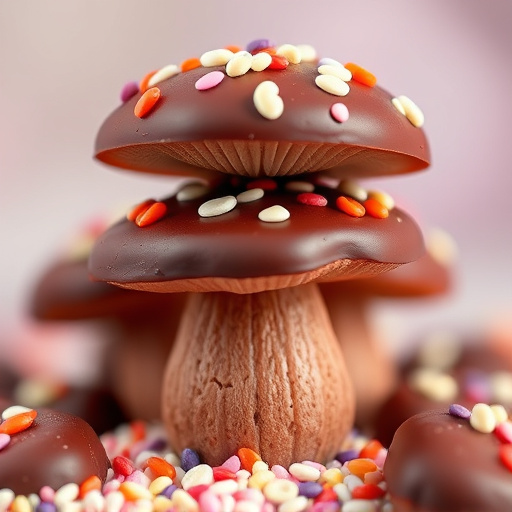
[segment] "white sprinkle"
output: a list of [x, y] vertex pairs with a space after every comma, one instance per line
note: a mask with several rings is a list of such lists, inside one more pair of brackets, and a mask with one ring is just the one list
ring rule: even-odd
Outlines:
[[496, 421], [496, 425], [498, 425], [508, 420], [508, 415], [507, 411], [503, 405], [498, 404], [494, 404], [490, 406], [490, 407]]
[[395, 202], [391, 195], [383, 191], [379, 190], [368, 190], [368, 197], [374, 199], [384, 206], [389, 210], [392, 210], [395, 206]]
[[276, 54], [279, 55], [284, 56], [290, 63], [295, 64], [299, 64], [302, 58], [301, 51], [297, 46], [290, 44], [281, 45], [276, 51]]
[[330, 75], [335, 76], [346, 82], [350, 81], [352, 78], [352, 74], [350, 71], [340, 64], [339, 66], [326, 64], [324, 64], [318, 67], [318, 73], [325, 75]]
[[410, 99], [406, 96], [401, 95], [397, 98], [404, 110], [404, 114], [407, 118], [415, 127], [419, 127], [423, 126], [424, 122], [424, 117], [423, 113], [419, 107]]
[[447, 403], [453, 401], [456, 397], [458, 393], [458, 386], [457, 382], [451, 375], [437, 371], [438, 370], [427, 368], [417, 368], [410, 376], [409, 380], [411, 388], [432, 400]]
[[502, 403], [506, 405], [512, 404], [512, 372], [501, 371], [499, 372], [495, 372], [490, 375], [490, 386], [493, 399], [498, 403]]
[[229, 495], [233, 494], [237, 491], [239, 487], [237, 481], [230, 479], [221, 480], [214, 483], [210, 486], [208, 490], [214, 494], [218, 496], [223, 495]]
[[290, 216], [290, 212], [285, 208], [279, 205], [274, 205], [259, 212], [258, 217], [261, 221], [270, 223], [286, 221]]
[[364, 202], [368, 198], [368, 194], [366, 190], [360, 185], [356, 182], [352, 180], [342, 180], [339, 184], [337, 188], [342, 194], [347, 195], [355, 199], [360, 202]]
[[65, 484], [56, 491], [54, 497], [54, 503], [58, 508], [65, 504], [73, 501], [77, 499], [79, 495], [79, 488], [78, 484], [74, 483]]
[[316, 189], [315, 188], [314, 184], [310, 182], [304, 181], [294, 180], [296, 181], [290, 181], [286, 183], [285, 188], [287, 190], [293, 192], [312, 192]]
[[210, 188], [206, 185], [201, 183], [191, 183], [186, 185], [177, 192], [176, 199], [179, 201], [188, 201], [196, 199], [205, 195], [209, 192]]
[[301, 54], [301, 58], [302, 62], [311, 62], [315, 61], [317, 57], [317, 53], [314, 47], [310, 45], [306, 44], [301, 44], [296, 46], [299, 50]]
[[84, 509], [90, 512], [102, 512], [105, 507], [105, 498], [102, 494], [100, 490], [94, 489], [87, 492], [83, 499]]
[[349, 93], [350, 89], [349, 85], [344, 81], [337, 77], [332, 75], [318, 75], [315, 79], [316, 85], [327, 93], [338, 96], [345, 96]]
[[237, 201], [240, 203], [246, 203], [254, 201], [259, 199], [263, 197], [264, 195], [264, 190], [261, 188], [253, 188], [255, 189], [250, 189], [243, 192], [242, 192], [236, 196]]
[[148, 84], [148, 88], [153, 86], [167, 79], [180, 73], [180, 67], [174, 64], [171, 64], [164, 67], [159, 70], [149, 79]]
[[105, 508], [106, 512], [119, 512], [122, 508], [125, 501], [124, 495], [119, 491], [112, 491], [107, 494], [105, 498]]
[[5, 420], [12, 417], [23, 413], [32, 411], [32, 409], [24, 406], [18, 405], [14, 405], [9, 407], [3, 411], [1, 416], [3, 420]]
[[377, 506], [372, 500], [354, 499], [356, 500], [351, 500], [343, 504], [342, 509], [341, 507], [341, 512], [377, 512]]
[[266, 484], [262, 490], [265, 497], [271, 503], [278, 505], [295, 498], [299, 495], [299, 488], [297, 484], [291, 480], [281, 479], [275, 479]]
[[342, 63], [335, 59], [327, 57], [323, 57], [319, 60], [318, 64], [319, 66], [326, 65], [342, 67], [344, 67], [344, 65]]
[[251, 68], [253, 57], [249, 52], [245, 51], [242, 51], [235, 53], [226, 65], [226, 74], [231, 77], [236, 77], [241, 76], [247, 73]]
[[259, 113], [264, 117], [270, 120], [274, 120], [280, 117], [284, 110], [284, 104], [282, 99], [279, 95], [279, 88], [275, 82], [269, 81], [265, 81], [256, 86], [253, 96], [254, 104]]
[[268, 67], [272, 63], [272, 58], [270, 54], [266, 52], [260, 52], [253, 56], [251, 67], [252, 70], [258, 72], [262, 71]]
[[172, 501], [174, 506], [181, 512], [199, 512], [199, 507], [198, 502], [189, 494], [185, 490], [181, 489], [176, 489], [172, 496]]
[[241, 501], [237, 501], [234, 510], [234, 512], [261, 512], [261, 505], [258, 504], [254, 502], [246, 500], [239, 500]]
[[254, 462], [252, 469], [252, 474], [254, 474], [260, 471], [269, 471], [269, 467], [268, 464], [263, 461], [259, 460], [258, 460]]
[[200, 62], [204, 67], [208, 67], [226, 65], [233, 56], [233, 52], [227, 49], [216, 49], [204, 53], [200, 58]]
[[398, 112], [405, 116], [406, 114], [405, 110], [402, 104], [398, 98], [393, 98], [391, 101], [393, 106], [397, 109]]
[[470, 423], [473, 428], [478, 431], [484, 433], [489, 433], [493, 432], [496, 426], [496, 419], [494, 415], [492, 410], [489, 405], [482, 403], [476, 403], [471, 412]]
[[0, 511], [4, 511], [8, 510], [9, 507], [13, 501], [15, 497], [15, 493], [12, 490], [4, 488], [5, 489], [0, 489]]
[[357, 476], [352, 474], [349, 474], [344, 478], [343, 483], [346, 485], [350, 492], [352, 492], [355, 488], [360, 486], [364, 484], [363, 480]]
[[287, 501], [283, 503], [278, 506], [278, 512], [301, 512], [307, 509], [309, 503], [308, 499], [304, 496], [298, 496], [294, 498]]
[[333, 486], [334, 493], [335, 492], [338, 497], [339, 501], [343, 502], [351, 500], [351, 493], [346, 484], [344, 483], [338, 483]]
[[213, 471], [212, 467], [206, 464], [199, 464], [188, 471], [183, 478], [181, 482], [182, 487], [185, 491], [195, 486], [200, 485], [210, 485], [214, 482]]
[[223, 196], [225, 197], [216, 198], [208, 201], [204, 203], [199, 207], [198, 212], [201, 217], [209, 217], [218, 216], [226, 213], [230, 211], [236, 207], [237, 201], [234, 196]]
[[307, 481], [316, 481], [320, 478], [321, 472], [317, 469], [305, 464], [301, 463], [293, 463], [289, 468], [289, 472], [296, 478], [300, 481], [304, 482]]

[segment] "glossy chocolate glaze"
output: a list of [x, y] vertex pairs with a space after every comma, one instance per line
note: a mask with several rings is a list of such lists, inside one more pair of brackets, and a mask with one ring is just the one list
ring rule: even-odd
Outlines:
[[75, 416], [47, 409], [38, 409], [38, 415], [29, 428], [11, 436], [10, 444], [0, 452], [0, 488], [9, 488], [18, 494], [36, 493], [46, 484], [56, 490], [66, 483], [74, 482], [79, 484], [91, 475], [97, 475], [104, 483], [110, 463], [103, 446], [92, 428], [83, 420]]
[[[284, 275], [306, 272], [341, 259], [366, 260], [398, 264], [412, 261], [421, 256], [424, 250], [422, 235], [416, 223], [404, 212], [395, 208], [387, 219], [376, 219], [366, 215], [361, 218], [353, 218], [335, 208], [335, 200], [341, 194], [333, 189], [317, 186], [316, 192], [325, 196], [329, 201], [327, 207], [307, 206], [297, 202], [296, 193], [282, 191], [266, 193], [264, 197], [251, 203], [239, 204], [229, 213], [216, 217], [202, 218], [197, 214], [198, 207], [208, 199], [229, 194], [235, 195], [244, 188], [220, 188], [204, 198], [179, 203], [174, 196], [165, 200], [168, 210], [164, 218], [149, 226], [142, 228], [127, 220], [120, 221], [99, 237], [91, 253], [89, 268], [93, 278], [119, 283], [154, 282], [203, 277], [225, 277], [236, 278]], [[286, 222], [266, 223], [258, 220], [258, 213], [263, 209], [279, 203], [290, 211], [291, 216]]]
[[[252, 169], [246, 175], [279, 175], [327, 169], [338, 176], [369, 176], [402, 173], [419, 170], [428, 166], [430, 157], [428, 144], [422, 129], [414, 126], [391, 103], [392, 96], [379, 86], [369, 87], [354, 80], [349, 81], [350, 91], [345, 97], [333, 96], [315, 85], [318, 63], [290, 64], [286, 70], [251, 71], [242, 76], [234, 78], [226, 77], [217, 87], [204, 91], [196, 90], [194, 84], [202, 76], [211, 71], [224, 70], [224, 66], [194, 69], [156, 84], [161, 91], [160, 100], [149, 114], [141, 119], [134, 115], [134, 107], [139, 98], [139, 93], [114, 111], [105, 121], [98, 133], [95, 146], [95, 157], [108, 164], [126, 169], [171, 174], [195, 174], [201, 171], [198, 167], [235, 173], [233, 159], [238, 159], [236, 149], [220, 164], [213, 164], [211, 154], [223, 153], [217, 142], [235, 141], [252, 146], [252, 152], [261, 152], [261, 142], [280, 141], [272, 163], [261, 164], [261, 168]], [[259, 114], [253, 104], [253, 93], [256, 86], [266, 80], [274, 81], [278, 86], [285, 107], [282, 116], [275, 120], [268, 120]], [[316, 145], [305, 159], [298, 158], [292, 169], [285, 171], [282, 161], [290, 143], [303, 151], [308, 151], [307, 144]], [[331, 117], [330, 108], [337, 101], [347, 105], [350, 115], [348, 121], [339, 124]], [[315, 163], [316, 156], [327, 151], [330, 156]], [[184, 144], [188, 142], [209, 145], [200, 149]], [[184, 166], [183, 162], [194, 164], [197, 168]]]
[[384, 467], [384, 474], [392, 500], [396, 499], [400, 505], [394, 509], [398, 512], [420, 510], [427, 512], [502, 512], [512, 508], [512, 473], [500, 461], [498, 453], [500, 442], [494, 434], [479, 433], [470, 426], [469, 421], [451, 416], [446, 412], [424, 412], [409, 419], [398, 429], [389, 450]]

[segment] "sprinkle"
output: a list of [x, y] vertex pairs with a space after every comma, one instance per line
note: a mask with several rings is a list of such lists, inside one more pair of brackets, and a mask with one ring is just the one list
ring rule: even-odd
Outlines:
[[352, 63], [348, 63], [344, 65], [352, 74], [352, 78], [357, 81], [361, 83], [370, 87], [374, 87], [376, 85], [377, 81], [376, 77], [366, 69], [356, 64]]
[[259, 199], [264, 196], [264, 190], [259, 187], [247, 190], [241, 193], [236, 196], [238, 203], [246, 203], [254, 201]]
[[263, 493], [266, 499], [272, 503], [278, 505], [294, 498], [299, 495], [299, 489], [297, 484], [289, 480], [280, 479], [276, 479], [269, 482], [263, 489]]
[[21, 495], [19, 495], [14, 498], [10, 510], [12, 512], [32, 512], [32, 508], [28, 499], [28, 497]]
[[309, 503], [307, 497], [303, 496], [298, 496], [281, 504], [280, 504], [278, 508], [278, 512], [300, 512], [305, 511]]
[[180, 64], [180, 68], [182, 72], [186, 72], [197, 68], [201, 66], [201, 62], [199, 58], [195, 57], [187, 59]]
[[101, 490], [102, 484], [101, 479], [96, 475], [92, 475], [82, 482], [79, 487], [79, 497], [82, 499], [89, 493], [94, 490]]
[[358, 477], [362, 480], [365, 474], [369, 472], [377, 471], [377, 466], [373, 460], [361, 458], [357, 458], [347, 462], [347, 469], [354, 475]]
[[379, 454], [380, 451], [384, 449], [384, 448], [380, 441], [376, 440], [377, 439], [372, 439], [364, 445], [359, 454], [359, 458], [367, 458], [375, 460]]
[[284, 44], [277, 48], [276, 53], [278, 55], [284, 56], [290, 63], [295, 64], [299, 64], [301, 61], [301, 53], [300, 49], [296, 46], [291, 44]]
[[449, 407], [449, 414], [453, 416], [459, 417], [465, 419], [469, 419], [471, 416], [471, 411], [465, 407], [459, 404], [451, 404]]
[[235, 54], [234, 54], [232, 59], [226, 64], [226, 74], [230, 77], [236, 77], [241, 76], [247, 73], [251, 68], [253, 57], [249, 52], [245, 51], [241, 51]]
[[200, 61], [203, 67], [208, 67], [219, 66], [226, 65], [233, 56], [233, 52], [227, 49], [215, 49], [217, 50], [212, 50], [205, 53], [200, 57]]
[[340, 210], [349, 215], [355, 217], [363, 217], [365, 213], [364, 206], [356, 200], [346, 196], [339, 196], [336, 201], [336, 205]]
[[259, 212], [258, 217], [261, 221], [265, 222], [274, 223], [281, 222], [285, 221], [290, 218], [290, 212], [285, 208], [280, 205], [274, 205]]
[[508, 419], [508, 415], [507, 411], [504, 406], [503, 406], [499, 404], [494, 404], [489, 406], [494, 416], [496, 421], [496, 425], [500, 425], [502, 423], [507, 421]]
[[241, 464], [241, 468], [251, 472], [253, 467], [254, 463], [262, 460], [259, 454], [250, 448], [243, 447], [238, 450], [237, 454]]
[[335, 468], [329, 468], [322, 472], [319, 482], [324, 483], [332, 487], [337, 484], [343, 482], [344, 476], [339, 468], [333, 467]]
[[256, 460], [253, 465], [252, 468], [252, 472], [253, 474], [259, 471], [267, 471], [270, 469], [269, 468], [268, 464], [261, 460]]
[[247, 44], [246, 49], [248, 52], [252, 53], [263, 50], [263, 49], [270, 48], [274, 46], [273, 43], [271, 43], [269, 39], [257, 39], [252, 41]]
[[339, 102], [333, 104], [330, 109], [330, 112], [333, 119], [340, 123], [346, 122], [349, 118], [349, 113], [348, 109], [345, 104]]
[[360, 202], [364, 202], [368, 197], [367, 191], [356, 182], [352, 180], [342, 180], [339, 184], [337, 189], [345, 195], [347, 195]]
[[11, 437], [7, 434], [3, 433], [1, 434], [0, 435], [0, 451], [7, 446], [10, 442]]
[[307, 481], [305, 482], [299, 482], [298, 486], [299, 490], [299, 494], [308, 498], [315, 498], [323, 491], [323, 487], [320, 483], [313, 481]]
[[262, 490], [268, 483], [276, 478], [275, 474], [269, 470], [262, 470], [264, 471], [259, 471], [253, 474], [248, 480], [248, 486], [249, 488]]
[[377, 485], [373, 484], [364, 484], [353, 489], [352, 494], [352, 498], [355, 499], [371, 500], [376, 499], [383, 497], [386, 491]]
[[54, 497], [54, 502], [58, 509], [63, 506], [67, 503], [69, 503], [77, 499], [79, 495], [80, 490], [78, 484], [74, 483], [67, 483], [62, 486], [56, 490]]
[[261, 52], [254, 55], [252, 59], [251, 66], [251, 70], [258, 72], [262, 71], [269, 67], [272, 61], [272, 57], [269, 53], [265, 52]]
[[505, 371], [501, 371], [499, 372], [495, 372], [490, 375], [490, 386], [493, 400], [499, 403], [508, 404], [512, 404], [512, 373]]
[[321, 472], [317, 469], [302, 463], [293, 463], [289, 468], [289, 472], [296, 478], [300, 481], [304, 482], [305, 481], [317, 481], [320, 477]]
[[330, 94], [338, 96], [345, 96], [349, 93], [350, 89], [349, 85], [338, 77], [331, 75], [318, 75], [315, 79], [316, 85], [324, 91]]
[[19, 405], [14, 405], [9, 407], [4, 410], [3, 411], [1, 415], [2, 420], [6, 420], [10, 418], [19, 414], [30, 412], [34, 409], [23, 406]]
[[197, 466], [201, 463], [200, 457], [196, 451], [189, 448], [185, 448], [182, 452], [181, 457], [181, 466], [184, 471], [188, 471], [193, 468]]
[[346, 82], [350, 81], [352, 77], [351, 72], [342, 65], [335, 65], [323, 64], [318, 67], [318, 73], [322, 75], [331, 75], [337, 77], [342, 80]]
[[276, 55], [271, 55], [271, 62], [269, 66], [268, 65], [268, 69], [275, 70], [283, 70], [287, 68], [289, 64], [289, 62], [287, 58], [281, 55], [280, 55], [274, 54]]
[[351, 474], [350, 474], [345, 477], [345, 478], [343, 483], [346, 485], [351, 492], [357, 487], [364, 484], [363, 480], [362, 480], [359, 476]]
[[284, 104], [282, 99], [279, 95], [279, 88], [275, 82], [269, 81], [265, 81], [256, 86], [253, 96], [253, 102], [258, 112], [267, 119], [274, 120], [280, 117], [284, 110]]
[[239, 488], [239, 482], [235, 479], [224, 479], [226, 480], [217, 481], [210, 486], [209, 490], [217, 495], [230, 494], [234, 494]]
[[395, 203], [393, 198], [387, 193], [383, 191], [379, 190], [369, 190], [367, 193], [368, 198], [374, 199], [384, 206], [390, 211], [395, 207]]
[[450, 402], [458, 395], [458, 385], [456, 380], [450, 375], [431, 368], [418, 368], [409, 376], [409, 384], [413, 390], [432, 400], [440, 402]]
[[512, 471], [512, 444], [504, 444], [499, 446], [499, 457], [502, 462], [509, 470], [510, 471]]
[[370, 198], [363, 202], [363, 205], [367, 214], [375, 218], [382, 219], [386, 219], [389, 215], [389, 210], [382, 204], [373, 198]]
[[153, 70], [145, 75], [142, 79], [139, 84], [139, 89], [141, 93], [143, 93], [147, 91], [149, 87], [148, 85], [149, 81], [151, 78], [156, 72], [156, 70]]
[[214, 482], [213, 473], [213, 469], [209, 465], [205, 464], [199, 464], [188, 471], [182, 479], [181, 481], [181, 485], [184, 490], [187, 490], [193, 487], [200, 485], [209, 485]]
[[301, 54], [301, 61], [304, 62], [314, 62], [317, 58], [317, 53], [315, 49], [312, 45], [306, 44], [300, 44], [296, 46], [299, 50]]
[[240, 46], [236, 45], [228, 45], [224, 47], [224, 48], [232, 52], [233, 54], [237, 53], [243, 49]]
[[336, 456], [336, 460], [343, 464], [348, 461], [354, 459], [358, 458], [359, 453], [358, 451], [354, 449], [349, 449], [351, 450], [346, 450], [338, 453]]
[[221, 512], [222, 508], [222, 503], [219, 497], [210, 491], [208, 489], [206, 492], [202, 493], [199, 499], [199, 504], [201, 512]]
[[[410, 99], [406, 96], [401, 95], [397, 99], [402, 108], [401, 113], [403, 113], [406, 117], [415, 127], [419, 127], [423, 126], [424, 122], [424, 115], [420, 108]], [[397, 108], [396, 102], [392, 101], [393, 105]]]
[[152, 87], [144, 92], [137, 102], [134, 108], [134, 113], [136, 117], [143, 118], [153, 109], [160, 98], [161, 94], [159, 87]]
[[229, 458], [223, 463], [221, 467], [229, 470], [235, 473], [240, 470], [241, 466], [241, 462], [239, 457], [237, 455], [233, 455], [233, 456]]
[[497, 438], [503, 443], [509, 444], [512, 443], [512, 421], [504, 421], [497, 425], [494, 432]]
[[7, 510], [13, 501], [15, 497], [15, 493], [12, 490], [3, 488], [4, 489], [0, 489], [0, 510], [4, 511]]
[[128, 476], [132, 474], [135, 468], [131, 460], [126, 457], [120, 455], [115, 457], [112, 461], [112, 469], [116, 475]]
[[164, 459], [160, 457], [154, 456], [148, 458], [143, 466], [150, 469], [155, 476], [166, 476], [172, 480], [176, 477], [176, 472], [175, 468]]
[[202, 217], [212, 217], [222, 215], [234, 209], [237, 203], [236, 197], [232, 196], [223, 196], [225, 197], [216, 198], [208, 201], [204, 203], [200, 206], [198, 210], [198, 214]]
[[162, 202], [153, 202], [146, 210], [142, 212], [136, 217], [135, 222], [137, 226], [141, 227], [145, 227], [153, 224], [164, 217], [167, 211], [167, 206]]
[[180, 67], [174, 64], [169, 64], [156, 72], [152, 75], [148, 82], [148, 87], [152, 87], [157, 84], [180, 73]]
[[406, 113], [404, 108], [402, 104], [399, 99], [395, 97], [396, 98], [392, 98], [391, 102], [398, 112], [404, 116], [406, 116]]
[[173, 482], [172, 479], [165, 475], [163, 476], [159, 476], [150, 482], [148, 489], [153, 495], [161, 494], [167, 489], [172, 486]]
[[306, 205], [315, 206], [327, 206], [327, 200], [323, 195], [308, 192], [304, 192], [297, 195], [297, 201], [302, 204]]
[[131, 209], [127, 214], [126, 218], [130, 221], [135, 222], [135, 221], [139, 215], [147, 210], [150, 206], [156, 202], [154, 199], [148, 199], [143, 202], [138, 204]]
[[153, 495], [147, 488], [142, 485], [138, 483], [127, 481], [125, 481], [120, 484], [119, 490], [127, 501], [137, 501], [141, 499], [152, 499]]
[[215, 87], [221, 83], [225, 76], [225, 74], [221, 71], [213, 71], [204, 75], [197, 80], [195, 84], [195, 88], [200, 91], [208, 90]]
[[217, 467], [213, 467], [213, 475], [215, 482], [228, 480], [233, 479], [231, 480], [236, 480], [236, 470], [235, 472], [225, 467], [221, 466]]
[[114, 491], [107, 494], [105, 501], [105, 506], [106, 512], [119, 512], [121, 509], [125, 501], [124, 495], [119, 491]]
[[188, 201], [196, 199], [201, 197], [205, 195], [210, 191], [210, 187], [201, 183], [192, 183], [186, 185], [178, 191], [176, 197], [177, 201]]
[[489, 405], [482, 403], [476, 403], [473, 407], [469, 421], [472, 427], [476, 430], [483, 433], [491, 433], [495, 429], [496, 425], [496, 420], [494, 415]]
[[130, 81], [124, 85], [121, 91], [120, 96], [121, 101], [124, 103], [126, 102], [134, 96], [139, 92], [139, 85], [138, 83], [134, 81]]
[[285, 185], [285, 189], [291, 192], [313, 192], [315, 188], [314, 184], [310, 182], [304, 181], [288, 181]]
[[376, 505], [372, 501], [366, 500], [355, 500], [355, 499], [347, 502], [342, 505], [341, 512], [377, 512]]
[[6, 434], [10, 435], [18, 433], [25, 430], [31, 426], [37, 416], [37, 412], [34, 410], [29, 410], [29, 411], [17, 414], [8, 418], [2, 423], [0, 425], [0, 434]]

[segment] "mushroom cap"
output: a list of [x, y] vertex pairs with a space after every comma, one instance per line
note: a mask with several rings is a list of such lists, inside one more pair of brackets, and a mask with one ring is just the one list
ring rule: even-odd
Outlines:
[[[341, 195], [336, 189], [316, 185], [315, 192], [327, 200], [327, 206], [312, 206], [298, 202], [298, 193], [286, 190], [286, 181], [278, 183], [275, 191], [268, 191], [260, 198], [251, 202], [239, 203], [229, 212], [213, 217], [200, 217], [198, 208], [209, 199], [228, 196], [234, 197], [245, 188], [227, 185], [211, 190], [206, 196], [188, 201], [179, 201], [175, 195], [162, 201], [166, 206], [167, 212], [164, 217], [149, 226], [141, 227], [126, 219], [119, 221], [99, 237], [91, 253], [89, 269], [94, 278], [130, 288], [163, 292], [190, 291], [226, 291], [238, 293], [249, 293], [287, 287], [314, 281], [340, 280], [361, 276], [369, 276], [419, 258], [424, 251], [423, 238], [415, 221], [397, 207], [391, 210], [388, 218], [380, 219], [369, 216], [354, 218], [336, 208], [336, 199]], [[281, 222], [264, 222], [258, 218], [261, 211], [276, 205], [283, 207], [290, 213], [290, 218]]]
[[[141, 118], [134, 115], [134, 109], [141, 96], [140, 92], [113, 111], [100, 128], [95, 145], [95, 157], [104, 163], [121, 168], [147, 172], [180, 175], [205, 175], [214, 171], [251, 177], [292, 175], [321, 170], [325, 170], [339, 178], [390, 175], [415, 171], [428, 167], [430, 158], [429, 146], [422, 128], [415, 126], [392, 103], [393, 96], [378, 85], [371, 87], [352, 79], [348, 82], [349, 93], [342, 97], [324, 91], [314, 81], [319, 75], [317, 62], [301, 62], [280, 70], [250, 71], [234, 78], [227, 76], [217, 86], [207, 90], [197, 90], [195, 84], [202, 76], [214, 71], [225, 73], [226, 66], [200, 67], [173, 76], [156, 84], [161, 96], [152, 110]], [[271, 81], [277, 85], [284, 107], [283, 113], [276, 119], [268, 119], [259, 113], [253, 100], [255, 88], [264, 81]], [[331, 106], [342, 102], [350, 112], [348, 120], [338, 123], [331, 114]]]

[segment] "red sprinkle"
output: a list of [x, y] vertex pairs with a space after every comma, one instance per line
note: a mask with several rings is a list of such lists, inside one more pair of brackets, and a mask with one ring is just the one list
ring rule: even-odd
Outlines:
[[247, 471], [251, 472], [253, 466], [256, 461], [260, 461], [262, 460], [259, 454], [258, 454], [253, 450], [249, 448], [240, 448], [237, 453], [238, 456], [241, 462], [241, 467]]
[[146, 211], [150, 206], [156, 202], [154, 199], [149, 199], [139, 204], [138, 204], [132, 208], [133, 209], [129, 211], [127, 215], [127, 219], [133, 222], [135, 222], [138, 216], [142, 213]]
[[336, 203], [337, 207], [342, 211], [347, 214], [354, 217], [363, 217], [365, 214], [365, 209], [363, 205], [354, 199], [346, 196], [341, 196], [337, 198]]
[[332, 488], [333, 487], [325, 486], [322, 492], [314, 499], [315, 503], [323, 502], [338, 501], [338, 497], [336, 493]]
[[132, 432], [133, 438], [133, 442], [135, 442], [143, 440], [146, 438], [146, 425], [143, 421], [137, 420], [133, 420], [135, 421], [130, 422], [130, 428]]
[[246, 188], [249, 190], [249, 189], [260, 188], [266, 191], [272, 191], [277, 189], [277, 184], [274, 180], [270, 179], [259, 179], [248, 183]]
[[0, 425], [0, 433], [10, 435], [18, 433], [23, 431], [30, 427], [34, 421], [37, 416], [37, 410], [31, 410], [13, 416], [7, 419], [2, 423]]
[[302, 204], [314, 206], [327, 206], [327, 199], [323, 196], [319, 194], [311, 193], [307, 192], [305, 193], [300, 193], [297, 197], [297, 201]]
[[161, 94], [159, 87], [152, 87], [144, 92], [137, 102], [134, 108], [134, 113], [136, 117], [142, 118], [148, 114], [154, 107], [160, 98]]
[[288, 58], [287, 60], [285, 56], [275, 54], [273, 56], [272, 54], [272, 59], [270, 64], [267, 69], [274, 70], [283, 70], [287, 68], [289, 64]]
[[499, 455], [500, 459], [505, 466], [511, 471], [512, 471], [512, 444], [504, 444], [499, 447]]
[[377, 485], [373, 484], [365, 484], [355, 487], [352, 491], [352, 499], [365, 499], [369, 500], [378, 499], [384, 496], [385, 492], [382, 488]]
[[359, 455], [359, 458], [367, 458], [375, 460], [379, 453], [384, 448], [380, 441], [373, 439], [368, 442], [362, 449]]
[[116, 456], [112, 461], [112, 468], [115, 474], [121, 475], [126, 477], [132, 474], [135, 469], [135, 467], [131, 461], [131, 460], [126, 457], [122, 456]]
[[156, 202], [151, 205], [143, 212], [138, 215], [135, 221], [138, 227], [145, 227], [150, 225], [156, 222], [162, 218], [166, 214], [167, 210], [165, 203], [160, 202]]
[[228, 469], [220, 466], [221, 467], [214, 467], [213, 470], [213, 477], [215, 481], [229, 480], [231, 479], [236, 480], [237, 478], [236, 474]]
[[508, 444], [512, 443], [512, 422], [508, 421], [505, 421], [496, 426], [494, 432], [497, 438], [503, 443]]
[[384, 219], [389, 216], [389, 210], [383, 205], [375, 199], [371, 198], [363, 202], [363, 205], [367, 213], [371, 216], [375, 218]]
[[200, 484], [187, 489], [187, 493], [193, 498], [197, 501], [198, 501], [200, 496], [211, 487], [207, 484]]
[[165, 459], [156, 456], [152, 456], [147, 459], [144, 465], [145, 468], [149, 468], [157, 477], [162, 476], [166, 476], [173, 480], [175, 479], [176, 475], [176, 471], [173, 465], [169, 464]]

